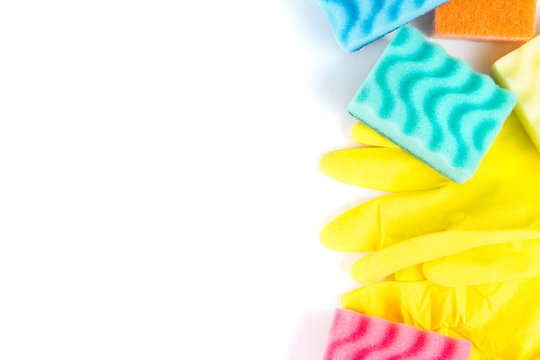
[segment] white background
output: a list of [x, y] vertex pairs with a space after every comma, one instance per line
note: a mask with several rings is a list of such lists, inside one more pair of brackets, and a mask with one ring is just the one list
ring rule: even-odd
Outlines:
[[[195, 359], [320, 360], [332, 314], [341, 293], [356, 288], [347, 271], [358, 255], [343, 255], [324, 250], [317, 238], [322, 226], [341, 212], [379, 194], [328, 180], [318, 169], [318, 160], [325, 152], [354, 145], [348, 131], [354, 123], [344, 109], [389, 40], [390, 35], [354, 54], [341, 53], [315, 0], [248, 1], [20, 0], [0, 3], [0, 359]], [[486, 72], [492, 63], [518, 45], [439, 40], [454, 55], [467, 59], [475, 69]], [[412, 23], [426, 33], [431, 32], [431, 14]]]

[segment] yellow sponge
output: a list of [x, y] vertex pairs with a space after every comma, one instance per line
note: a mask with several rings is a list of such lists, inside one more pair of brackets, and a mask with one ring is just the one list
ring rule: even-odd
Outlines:
[[513, 52], [498, 60], [492, 67], [492, 75], [499, 85], [514, 92], [518, 97], [517, 105], [515, 111], [529, 135], [539, 150], [540, 148], [540, 35]]
[[536, 0], [452, 0], [436, 9], [435, 16], [434, 34], [442, 37], [461, 38], [492, 41], [526, 41], [532, 39], [535, 33], [536, 13]]

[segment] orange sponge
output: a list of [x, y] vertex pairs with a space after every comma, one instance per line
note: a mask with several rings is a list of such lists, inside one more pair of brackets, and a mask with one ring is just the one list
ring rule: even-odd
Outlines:
[[436, 9], [435, 18], [434, 34], [439, 36], [477, 40], [522, 41], [526, 41], [534, 37], [535, 33], [536, 13], [536, 0], [451, 0]]

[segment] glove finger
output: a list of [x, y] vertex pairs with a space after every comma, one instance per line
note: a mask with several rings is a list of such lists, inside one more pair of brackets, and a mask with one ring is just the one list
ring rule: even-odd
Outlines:
[[357, 148], [334, 151], [323, 156], [320, 161], [320, 167], [323, 173], [332, 178], [344, 183], [371, 189], [392, 192], [400, 192], [430, 189], [440, 187], [448, 183], [448, 180], [425, 164], [419, 161], [409, 154], [400, 149], [382, 148]]
[[397, 243], [370, 254], [356, 262], [351, 269], [351, 275], [357, 282], [368, 283], [381, 279], [391, 274], [414, 265], [461, 252], [470, 249], [481, 246], [540, 238], [540, 230], [509, 230], [507, 231], [448, 231], [428, 234]]
[[401, 282], [421, 281], [426, 280], [426, 278], [423, 272], [423, 264], [418, 264], [413, 266], [397, 271], [394, 275], [395, 280]]
[[[344, 213], [333, 220], [322, 229], [320, 239], [324, 246], [332, 250], [344, 252], [371, 252], [395, 244], [402, 240], [420, 236], [428, 233], [444, 231], [461, 219], [456, 217], [454, 207], [459, 207], [459, 204], [449, 203], [452, 194], [448, 191], [442, 189], [428, 191], [403, 193], [384, 196], [365, 203]], [[461, 212], [457, 211], [460, 217]]]
[[427, 279], [444, 286], [466, 286], [505, 281], [531, 278], [540, 275], [540, 240], [527, 240], [517, 242], [477, 247], [452, 255], [430, 261], [423, 265], [423, 272]]
[[351, 132], [353, 139], [359, 143], [372, 146], [391, 148], [400, 148], [396, 144], [384, 137], [369, 127], [359, 122], [352, 127]]

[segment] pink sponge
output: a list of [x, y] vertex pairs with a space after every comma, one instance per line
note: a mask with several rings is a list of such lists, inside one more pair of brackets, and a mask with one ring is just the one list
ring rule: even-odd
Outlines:
[[449, 337], [433, 332], [421, 330], [408, 325], [395, 323], [376, 317], [366, 316], [350, 310], [337, 309], [334, 318], [333, 324], [330, 332], [328, 345], [324, 360], [399, 360], [403, 359], [414, 360], [464, 360], [469, 359], [472, 345], [469, 341]]

